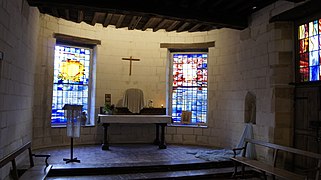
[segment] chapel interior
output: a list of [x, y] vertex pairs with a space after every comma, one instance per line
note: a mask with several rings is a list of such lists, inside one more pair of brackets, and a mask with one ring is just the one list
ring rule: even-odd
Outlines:
[[[190, 150], [231, 149], [237, 147], [248, 133], [253, 139], [320, 154], [321, 143], [321, 0], [197, 0], [116, 0], [105, 1], [39, 0], [0, 0], [0, 162], [30, 141], [33, 152], [51, 153], [50, 162], [53, 170], [51, 176], [55, 176], [55, 162], [59, 161], [56, 176], [69, 176], [58, 171], [66, 163], [61, 159], [74, 151], [81, 162], [70, 162], [67, 166], [86, 166], [87, 161], [92, 166], [93, 161], [117, 162], [127, 166], [139, 156], [151, 163], [177, 158], [186, 161], [195, 157], [185, 152]], [[298, 156], [287, 156], [283, 154], [278, 164], [300, 174], [300, 169], [320, 169], [321, 162]], [[232, 178], [233, 163], [229, 158], [227, 163], [207, 163], [206, 169], [221, 175], [215, 178]], [[12, 163], [0, 164], [0, 179], [15, 179], [12, 175], [12, 167], [23, 165], [28, 156], [26, 150]], [[255, 146], [253, 150], [258, 161], [266, 163], [273, 163], [274, 150]], [[79, 111], [79, 134], [68, 131], [68, 122], [73, 130], [74, 121], [67, 118], [75, 111]], [[191, 162], [179, 165], [178, 170], [191, 170]], [[160, 174], [151, 174], [145, 178], [170, 178]], [[134, 173], [127, 169], [125, 179], [134, 179]], [[201, 176], [195, 175], [195, 179], [213, 179], [211, 175]], [[85, 175], [84, 171], [73, 171], [72, 176]], [[321, 174], [307, 173], [312, 180]], [[130, 153], [122, 160], [116, 153], [123, 154]], [[219, 170], [219, 166], [228, 167], [231, 171]], [[183, 177], [194, 178], [191, 172]], [[260, 178], [260, 173], [254, 173], [253, 176]], [[109, 179], [117, 179], [115, 174]], [[159, 122], [158, 117], [166, 119]], [[268, 178], [275, 177], [268, 174]]]

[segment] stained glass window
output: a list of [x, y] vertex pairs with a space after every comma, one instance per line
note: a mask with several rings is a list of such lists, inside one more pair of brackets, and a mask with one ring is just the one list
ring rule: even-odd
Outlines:
[[62, 45], [55, 46], [54, 71], [53, 93], [52, 102], [52, 114], [51, 121], [52, 125], [66, 124], [66, 120], [64, 116], [64, 110], [62, 109], [65, 104], [70, 104], [83, 105], [83, 111], [88, 115], [88, 97], [89, 93], [88, 91], [89, 87], [90, 69], [91, 49], [85, 48]]
[[298, 30], [299, 56], [298, 54], [299, 60], [299, 81], [302, 82], [317, 81], [321, 80], [321, 73], [320, 69], [321, 61], [321, 49], [321, 19], [317, 19], [319, 20], [314, 20], [305, 24], [303, 24], [299, 25]]
[[191, 124], [206, 123], [207, 111], [207, 54], [196, 53], [198, 54], [173, 54], [173, 73], [172, 96], [172, 118], [174, 123], [181, 123], [181, 119], [182, 111], [189, 111], [192, 113], [191, 120]]

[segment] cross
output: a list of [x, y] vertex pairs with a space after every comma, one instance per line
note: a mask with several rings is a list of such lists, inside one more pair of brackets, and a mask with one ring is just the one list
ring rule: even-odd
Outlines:
[[131, 58], [122, 58], [122, 60], [129, 60], [130, 62], [129, 76], [131, 76], [132, 68], [132, 61], [140, 61], [140, 59], [136, 59], [132, 58], [132, 56], [129, 57]]

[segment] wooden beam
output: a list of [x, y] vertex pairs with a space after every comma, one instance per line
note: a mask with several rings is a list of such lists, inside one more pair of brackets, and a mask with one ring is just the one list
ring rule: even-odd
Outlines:
[[92, 20], [91, 25], [93, 25], [93, 27], [96, 23], [98, 19], [99, 15], [99, 13], [95, 12]]
[[198, 24], [194, 25], [190, 30], [189, 28], [188, 32], [194, 32], [198, 30], [198, 28], [199, 28], [203, 25], [201, 24]]
[[59, 17], [59, 13], [57, 9], [58, 8], [52, 7], [54, 8], [51, 8], [53, 15], [53, 16], [58, 17]]
[[185, 30], [186, 27], [190, 25], [190, 23], [189, 22], [185, 22], [184, 24], [180, 26], [177, 30], [177, 32], [181, 32]]
[[321, 1], [317, 0], [314, 1], [312, 0], [301, 4], [293, 8], [283, 12], [277, 15], [273, 16], [270, 20], [270, 22], [281, 21], [289, 21], [298, 20], [303, 19], [306, 17], [318, 15], [320, 18], [320, 11]]
[[119, 16], [118, 20], [116, 24], [116, 28], [120, 28], [125, 17], [125, 15], [120, 15], [120, 18]]
[[[190, 22], [198, 23], [211, 24], [215, 26], [231, 28], [238, 29], [245, 29], [248, 25], [248, 16], [239, 16], [234, 12], [228, 12], [224, 13], [215, 11], [207, 6], [208, 8], [204, 10], [200, 11], [194, 11], [189, 8], [178, 8], [172, 5], [171, 1], [159, 1], [158, 4], [150, 4], [154, 1], [141, 1], [138, 3], [135, 1], [124, 0], [112, 1], [109, 3], [102, 1], [87, 1], [57, 0], [28, 0], [28, 3], [32, 6], [56, 7], [59, 8], [68, 8], [72, 7], [81, 9], [85, 7], [92, 11], [101, 12], [112, 12], [115, 14], [128, 14], [129, 12], [133, 15], [138, 16], [144, 16], [152, 14], [157, 15], [158, 17], [176, 20], [182, 19], [187, 20]], [[216, 0], [209, 6], [214, 6], [218, 8], [222, 5], [227, 3], [222, 0]], [[203, 5], [211, 4], [207, 0]], [[158, 7], [156, 8], [150, 8], [152, 7]]]
[[128, 27], [129, 30], [131, 30], [135, 29], [138, 24], [142, 18], [142, 16], [133, 16], [133, 17]]
[[157, 26], [153, 28], [153, 32], [155, 32], [162, 28], [168, 21], [169, 20], [164, 19], [162, 20], [161, 21]]
[[207, 0], [196, 0], [198, 1], [194, 1], [193, 4], [193, 8], [197, 8], [195, 9], [197, 10], [201, 9], [204, 4]]
[[199, 43], [162, 43], [160, 44], [160, 48], [177, 49], [204, 49], [212, 47], [215, 47], [215, 41], [211, 41], [213, 42]]
[[112, 20], [113, 14], [108, 13], [106, 16], [105, 20], [104, 21], [103, 26], [106, 27], [110, 24], [111, 20]]
[[167, 28], [166, 29], [167, 32], [172, 31], [174, 30], [176, 26], [181, 22], [179, 21], [175, 21]]
[[65, 18], [68, 20], [70, 20], [70, 16], [69, 9], [65, 9]]
[[142, 29], [142, 31], [144, 31], [148, 28], [150, 28], [155, 22], [156, 24], [158, 20], [158, 24], [161, 20], [158, 18], [153, 17], [149, 18], [149, 19], [145, 24]]
[[78, 10], [78, 14], [77, 21], [79, 23], [83, 21], [84, 14], [82, 10]]
[[101, 45], [101, 41], [99, 40], [92, 39], [79, 37], [63, 34], [58, 33], [54, 33], [53, 36], [53, 37], [57, 39], [57, 41], [63, 42], [67, 42], [79, 44], [92, 45], [90, 46]]

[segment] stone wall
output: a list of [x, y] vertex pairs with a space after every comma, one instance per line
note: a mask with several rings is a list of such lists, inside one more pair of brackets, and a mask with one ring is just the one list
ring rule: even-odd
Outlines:
[[[236, 146], [244, 129], [244, 109], [245, 99], [247, 92], [253, 93], [256, 97], [256, 123], [253, 127], [254, 133], [254, 138], [266, 141], [287, 145], [291, 145], [292, 140], [293, 88], [287, 84], [294, 81], [293, 52], [294, 47], [292, 23], [269, 23], [269, 19], [273, 16], [293, 6], [293, 3], [283, 2], [276, 3], [253, 14], [250, 20], [250, 26], [242, 31], [225, 29], [210, 31], [207, 38], [215, 41], [215, 48], [210, 48], [209, 57], [209, 75], [208, 128], [191, 128], [169, 127], [167, 131], [167, 140], [174, 143], [199, 144], [214, 146], [231, 148]], [[260, 150], [259, 156], [263, 158], [267, 154]]]
[[[26, 1], [16, 0], [0, 0], [0, 51], [4, 53], [4, 59], [0, 61], [0, 135], [0, 159], [18, 148], [32, 139], [33, 99], [35, 63], [37, 49], [36, 49], [38, 33], [38, 29], [39, 11], [35, 8], [30, 8]], [[11, 165], [9, 162], [6, 166], [0, 169], [0, 179], [8, 179], [8, 176]]]
[[[111, 25], [104, 29], [101, 25], [92, 26], [85, 23], [75, 23], [45, 15], [40, 15], [40, 33], [38, 41], [38, 53], [36, 75], [35, 106], [34, 121], [34, 143], [35, 147], [41, 147], [63, 145], [69, 144], [70, 139], [66, 137], [66, 128], [51, 128], [50, 124], [51, 102], [51, 96], [53, 76], [53, 58], [54, 46], [56, 41], [53, 37], [53, 33], [58, 33], [80, 37], [100, 40], [101, 44], [94, 49], [95, 72], [94, 77], [96, 83], [95, 94], [96, 94], [94, 107], [97, 115], [98, 108], [104, 104], [104, 98], [105, 94], [112, 94], [112, 104], [117, 104], [121, 100], [126, 89], [131, 88], [139, 88], [143, 90], [146, 103], [149, 99], [153, 99], [154, 107], [159, 107], [166, 104], [166, 67], [168, 63], [168, 52], [166, 48], [160, 48], [160, 43], [200, 43], [214, 40], [209, 38], [207, 32], [187, 33], [165, 32], [165, 31], [154, 32], [150, 29], [146, 31], [135, 30], [129, 31], [125, 28], [117, 29]], [[122, 125], [111, 125], [109, 135], [110, 143], [117, 143], [152, 142], [155, 134], [153, 125], [138, 125], [134, 126]], [[83, 144], [102, 143], [102, 129], [100, 126], [82, 127], [81, 137], [76, 139], [76, 143]], [[121, 60], [124, 57], [140, 58], [140, 62], [133, 62], [132, 75], [129, 77], [129, 62]], [[95, 123], [97, 116], [91, 116], [91, 122]]]
[[[39, 147], [65, 145], [69, 144], [65, 128], [51, 128], [50, 124], [52, 76], [53, 62], [53, 50], [55, 43], [52, 33], [59, 33], [81, 37], [101, 40], [102, 44], [95, 48], [95, 54], [96, 72], [94, 76], [96, 83], [95, 109], [104, 104], [104, 94], [112, 93], [112, 103], [117, 104], [126, 89], [134, 87], [140, 88], [144, 91], [146, 103], [148, 99], [154, 99], [154, 106], [158, 107], [166, 102], [166, 70], [169, 59], [167, 49], [160, 48], [160, 43], [198, 43], [215, 41], [215, 47], [209, 48], [208, 71], [209, 75], [208, 114], [208, 126], [204, 128], [196, 127], [168, 127], [166, 133], [167, 143], [192, 144], [231, 148], [237, 145], [244, 128], [244, 105], [247, 92], [253, 93], [256, 97], [256, 125], [254, 125], [254, 135], [257, 139], [289, 145], [291, 141], [292, 88], [287, 84], [293, 80], [293, 67], [292, 63], [293, 43], [291, 24], [283, 23], [269, 23], [269, 18], [294, 5], [283, 1], [274, 4], [252, 15], [249, 28], [242, 30], [223, 29], [206, 32], [188, 33], [142, 31], [129, 31], [125, 28], [117, 29], [113, 27], [104, 28], [100, 25], [93, 26], [83, 23], [77, 24], [46, 15], [40, 15], [40, 35], [38, 41], [38, 53], [36, 75], [35, 107], [34, 120], [34, 146]], [[110, 143], [152, 142], [154, 135], [153, 127], [148, 125], [130, 127], [126, 125], [112, 125], [110, 129]], [[83, 144], [100, 143], [102, 139], [102, 128], [98, 126], [82, 128], [81, 138], [76, 139], [76, 143]], [[121, 57], [129, 57], [140, 58], [141, 62], [134, 62], [132, 76], [128, 76], [129, 62], [121, 60]], [[96, 117], [91, 116], [93, 123]]]

